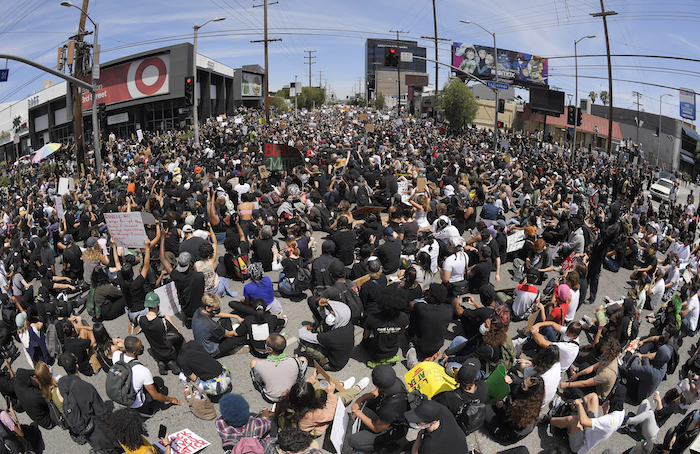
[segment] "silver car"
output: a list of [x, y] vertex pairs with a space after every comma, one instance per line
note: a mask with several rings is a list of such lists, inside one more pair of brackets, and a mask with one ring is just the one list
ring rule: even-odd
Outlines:
[[653, 200], [669, 201], [671, 191], [674, 185], [673, 181], [669, 179], [665, 178], [660, 178], [651, 186], [650, 190], [650, 194]]

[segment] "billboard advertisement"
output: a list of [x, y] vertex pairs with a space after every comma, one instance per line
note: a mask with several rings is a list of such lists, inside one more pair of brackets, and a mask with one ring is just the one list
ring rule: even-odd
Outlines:
[[494, 48], [490, 47], [464, 43], [452, 43], [452, 65], [462, 71], [473, 75], [483, 80], [494, 80], [497, 66], [499, 80], [506, 82], [523, 85], [548, 85], [548, 62], [546, 58], [524, 53], [502, 49], [498, 49], [497, 64], [494, 55]]
[[244, 72], [242, 72], [242, 82], [241, 93], [243, 97], [259, 97], [263, 96], [262, 83], [263, 76], [262, 75]]
[[693, 90], [682, 88], [679, 89], [680, 116], [685, 119], [693, 121], [696, 119], [695, 94]]
[[[97, 103], [104, 103], [108, 104], [150, 96], [169, 93], [170, 53], [163, 53], [134, 61], [101, 71], [100, 77], [97, 81]], [[83, 110], [92, 109], [92, 94], [84, 89], [82, 95]], [[86, 76], [84, 80], [91, 84], [91, 76]]]

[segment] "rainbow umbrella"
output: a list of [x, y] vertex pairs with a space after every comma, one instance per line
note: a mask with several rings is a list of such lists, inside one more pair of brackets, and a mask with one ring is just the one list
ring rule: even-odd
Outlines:
[[32, 159], [32, 163], [36, 163], [44, 159], [52, 154], [61, 148], [63, 144], [57, 143], [49, 143], [37, 151]]

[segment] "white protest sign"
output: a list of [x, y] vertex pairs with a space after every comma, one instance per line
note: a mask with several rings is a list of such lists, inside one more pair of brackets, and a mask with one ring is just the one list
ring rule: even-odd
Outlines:
[[525, 240], [525, 234], [523, 230], [517, 230], [512, 234], [507, 236], [507, 251], [508, 253], [520, 250], [524, 246]]
[[395, 120], [396, 127], [397, 126], [401, 126], [403, 123], [402, 119], [399, 119]]
[[139, 248], [144, 247], [144, 238], [147, 238], [142, 217], [141, 212], [128, 212], [124, 213], [103, 213], [108, 227], [109, 233], [116, 243], [118, 247]]
[[70, 192], [74, 192], [76, 189], [76, 181], [73, 179], [69, 179], [68, 184], [68, 188]]
[[236, 124], [241, 124], [242, 122], [242, 118], [240, 117], [235, 117], [234, 122]]
[[181, 310], [175, 284], [173, 281], [163, 286], [157, 288], [153, 291], [159, 296], [160, 300], [159, 309], [161, 314], [166, 315], [173, 316]]
[[217, 122], [222, 122], [223, 120], [224, 119], [220, 116], [217, 116], [216, 119]]
[[390, 118], [390, 116], [388, 115], [382, 115], [382, 119], [386, 121], [388, 121]]
[[55, 197], [55, 205], [57, 213], [58, 218], [60, 219], [64, 219], [64, 209], [61, 197]]
[[58, 190], [58, 194], [63, 195], [69, 192], [69, 181], [71, 181], [71, 179], [67, 178], [60, 178], [59, 183]]
[[139, 129], [135, 132], [137, 133], [137, 138], [140, 143], [143, 139], [143, 133], [141, 129]]
[[[211, 444], [188, 429], [184, 429], [174, 434], [169, 436], [169, 441], [171, 444], [172, 451], [178, 454], [193, 454], [209, 446]], [[153, 444], [162, 452], [165, 452], [165, 449], [160, 440]]]
[[333, 423], [331, 429], [330, 439], [337, 453], [341, 453], [349, 420], [349, 416], [346, 410], [346, 408], [338, 398], [338, 403], [336, 406]]
[[408, 202], [410, 198], [409, 187], [409, 183], [407, 182], [398, 182], [398, 191], [401, 196], [402, 202]]

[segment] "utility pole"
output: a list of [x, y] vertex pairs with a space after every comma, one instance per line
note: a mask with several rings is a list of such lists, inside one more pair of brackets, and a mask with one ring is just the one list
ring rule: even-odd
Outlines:
[[608, 131], [607, 152], [609, 157], [612, 155], [612, 145], [613, 123], [613, 83], [612, 74], [611, 57], [610, 44], [607, 23], [607, 16], [618, 14], [613, 11], [605, 11], [604, 0], [600, 0], [601, 6], [601, 12], [597, 13], [592, 13], [591, 16], [596, 17], [602, 17], [603, 21], [605, 36], [607, 57], [609, 86], [609, 108]]
[[394, 30], [390, 30], [391, 33], [395, 32], [397, 37], [396, 40], [396, 45], [398, 53], [398, 57], [397, 72], [398, 70], [397, 79], [397, 94], [398, 98], [397, 103], [397, 116], [400, 112], [401, 102], [401, 95], [400, 91], [401, 85], [400, 69], [401, 63], [401, 51], [399, 34], [406, 34], [411, 31]]
[[307, 50], [303, 51], [307, 53], [310, 55], [304, 57], [304, 59], [308, 59], [309, 71], [309, 87], [312, 87], [311, 77], [312, 73], [311, 69], [311, 65], [317, 63], [312, 61], [317, 57], [311, 55], [316, 52], [316, 50], [306, 51]]
[[318, 72], [319, 74], [319, 88], [322, 88], [322, 75], [324, 71], [320, 71]]
[[[268, 0], [264, 0], [263, 6], [264, 8], [264, 39], [262, 40], [264, 43], [264, 52], [265, 74], [265, 91], [264, 89], [265, 102], [266, 122], [269, 123], [269, 78], [268, 55], [268, 43], [274, 41], [281, 41], [281, 39], [268, 39], [268, 22], [267, 17], [268, 5], [276, 4], [279, 2], [268, 3]], [[253, 7], [259, 7], [262, 5], [253, 5]], [[250, 41], [253, 42], [260, 42], [260, 40], [256, 41]]]
[[[438, 41], [451, 41], [450, 39], [440, 38], [439, 39], [437, 31], [436, 8], [436, 1], [434, 0], [432, 1], [433, 5], [434, 27], [434, 37], [421, 36], [422, 39], [433, 39], [435, 48], [435, 60], [439, 62], [438, 53]], [[439, 67], [437, 63], [435, 65], [435, 92], [436, 96], [439, 89], [438, 76], [438, 71]]]
[[[73, 104], [73, 118], [74, 138], [76, 146], [76, 159], [80, 173], [84, 175], [85, 169], [85, 155], [83, 114], [82, 105], [82, 89], [74, 84], [72, 88]], [[85, 45], [83, 39], [85, 34], [86, 12], [88, 10], [89, 0], [83, 0], [82, 5], [82, 11], [80, 16], [78, 32], [75, 37], [75, 50], [74, 77], [79, 80], [83, 80], [84, 74], [84, 65]]]
[[640, 114], [640, 107], [641, 105], [640, 100], [642, 96], [642, 94], [638, 92], [634, 91], [633, 90], [632, 95], [636, 97], [636, 101], [632, 104], [636, 104], [637, 108], [636, 127], [636, 143], [638, 146], [639, 142], [639, 130], [641, 121]]

